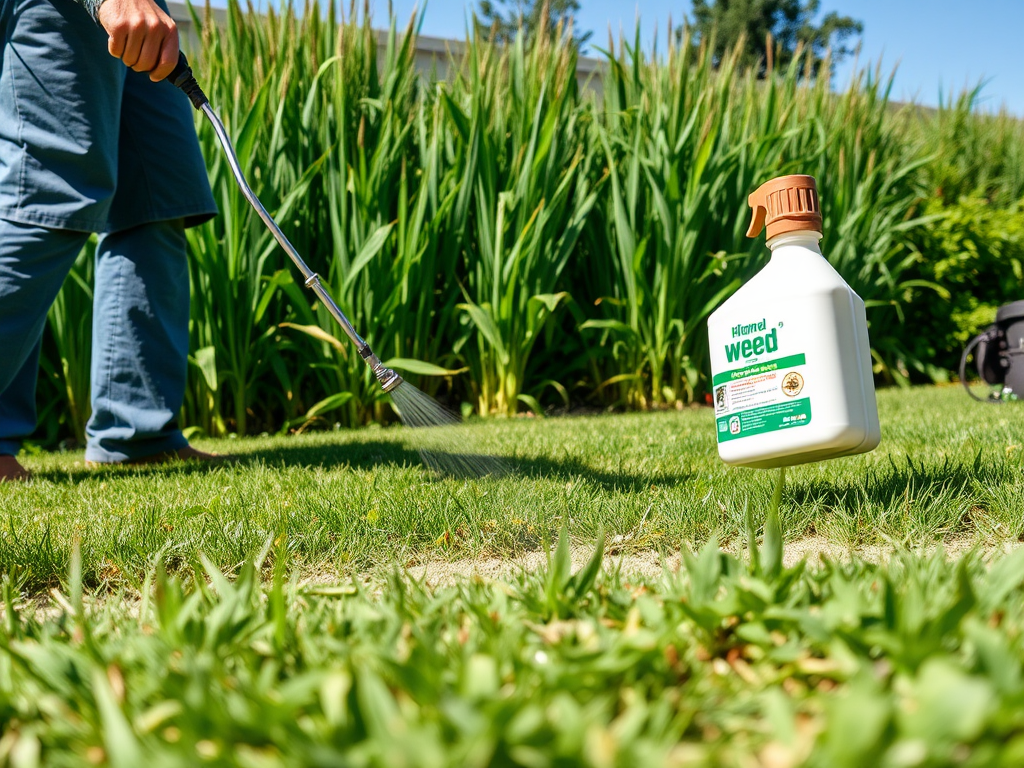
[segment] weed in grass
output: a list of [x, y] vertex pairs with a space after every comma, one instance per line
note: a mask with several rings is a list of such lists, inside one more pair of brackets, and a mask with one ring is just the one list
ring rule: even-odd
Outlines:
[[724, 553], [714, 537], [696, 553], [684, 550], [684, 567], [648, 581], [603, 568], [601, 539], [585, 565], [573, 574], [565, 526], [545, 568], [497, 584], [472, 579], [432, 591], [396, 572], [366, 589], [360, 582], [304, 583], [295, 577], [290, 540], [267, 538], [246, 561], [225, 573], [204, 557], [175, 574], [150, 564], [137, 591], [98, 601], [84, 591], [82, 563], [73, 555], [65, 587], [52, 590], [48, 604], [34, 603], [5, 577], [0, 632], [0, 690], [5, 728], [0, 747], [16, 766], [28, 755], [45, 764], [76, 763], [84, 755], [113, 764], [193, 764], [200, 759], [227, 765], [514, 765], [649, 766], [774, 764], [840, 766], [899, 764], [910, 756], [919, 764], [1015, 765], [1024, 757], [1024, 726], [1017, 714], [1024, 691], [1024, 551], [987, 564], [970, 555], [951, 568], [942, 551], [927, 557], [900, 552], [884, 567], [858, 562], [781, 565], [768, 527], [761, 549], [752, 537], [749, 561]]

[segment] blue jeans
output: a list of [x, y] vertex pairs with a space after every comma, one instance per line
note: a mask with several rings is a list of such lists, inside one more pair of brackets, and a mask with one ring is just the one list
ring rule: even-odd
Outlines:
[[185, 95], [168, 82], [152, 83], [146, 74], [133, 72], [107, 52], [107, 35], [74, 0], [0, 0], [0, 218], [52, 228], [91, 232], [119, 231], [155, 221], [183, 219], [188, 227], [210, 219], [216, 212], [194, 126], [194, 113]]
[[87, 460], [102, 462], [130, 460], [186, 446], [178, 426], [187, 370], [189, 294], [184, 228], [202, 223], [216, 213], [194, 127], [193, 114], [186, 97], [167, 82], [153, 84], [145, 74], [134, 73], [107, 53], [107, 36], [73, 0], [0, 0], [0, 456], [17, 454], [23, 438], [35, 431], [35, 390], [41, 338], [48, 310], [90, 232], [100, 233], [94, 294], [94, 337], [91, 369], [93, 414], [87, 428]]
[[[87, 427], [87, 461], [118, 462], [183, 448], [187, 444], [177, 424], [183, 402], [188, 353], [189, 289], [183, 221], [151, 223], [100, 237], [96, 256], [91, 383], [93, 412]], [[0, 339], [4, 340], [0, 368], [0, 455], [17, 455], [22, 439], [33, 432], [36, 425], [35, 392], [40, 346], [47, 312], [88, 235], [0, 220]]]

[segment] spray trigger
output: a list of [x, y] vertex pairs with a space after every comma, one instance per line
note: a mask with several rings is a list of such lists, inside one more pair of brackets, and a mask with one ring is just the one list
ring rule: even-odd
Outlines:
[[753, 217], [746, 233], [746, 237], [751, 238], [757, 237], [764, 227], [767, 215], [767, 209], [763, 203], [754, 201], [757, 194], [757, 192], [750, 194], [748, 200], [748, 204], [753, 210]]
[[748, 204], [754, 214], [746, 234], [750, 238], [757, 237], [765, 228], [768, 240], [785, 233], [803, 231], [822, 232], [822, 220], [815, 179], [807, 175], [790, 175], [772, 179], [764, 183], [748, 196]]

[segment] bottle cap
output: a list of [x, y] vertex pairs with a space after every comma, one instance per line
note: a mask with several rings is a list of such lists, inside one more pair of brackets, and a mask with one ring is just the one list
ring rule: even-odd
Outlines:
[[748, 203], [753, 211], [753, 218], [747, 232], [747, 237], [756, 237], [764, 227], [769, 240], [781, 234], [800, 231], [822, 232], [822, 216], [814, 177], [807, 175], [789, 175], [773, 179], [763, 184], [748, 197]]

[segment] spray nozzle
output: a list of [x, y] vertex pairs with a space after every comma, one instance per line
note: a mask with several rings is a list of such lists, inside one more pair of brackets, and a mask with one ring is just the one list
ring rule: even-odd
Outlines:
[[404, 379], [393, 370], [384, 366], [380, 360], [372, 351], [366, 343], [359, 349], [359, 353], [370, 368], [385, 392], [389, 393], [403, 383]]
[[776, 178], [764, 183], [748, 197], [748, 204], [752, 210], [753, 216], [746, 235], [751, 238], [756, 237], [766, 227], [768, 239], [790, 232], [805, 231], [822, 232], [822, 219], [815, 179], [808, 175], [789, 175]]

